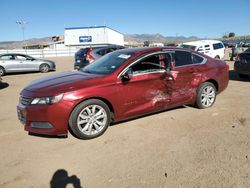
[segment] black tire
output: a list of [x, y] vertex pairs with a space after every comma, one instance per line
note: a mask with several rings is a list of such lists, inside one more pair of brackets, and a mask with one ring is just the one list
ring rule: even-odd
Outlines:
[[243, 74], [239, 74], [237, 75], [241, 78], [248, 78], [248, 75]]
[[[106, 103], [100, 100], [96, 99], [91, 99], [84, 101], [77, 106], [75, 108], [72, 112], [69, 119], [69, 126], [71, 130], [75, 136], [81, 139], [90, 139], [95, 138], [102, 135], [106, 130], [110, 124], [111, 118], [110, 110]], [[103, 125], [99, 126], [100, 130], [96, 129], [96, 124], [100, 124], [96, 122], [101, 122], [103, 119]], [[99, 117], [103, 115], [103, 118], [98, 118], [97, 114], [101, 112], [103, 112]], [[89, 109], [92, 114], [93, 115], [90, 115], [88, 110], [86, 109]], [[79, 124], [82, 120], [83, 122], [83, 126]], [[93, 113], [93, 107], [95, 112], [97, 112], [98, 113]], [[84, 129], [87, 127], [86, 131]], [[99, 108], [99, 111], [95, 111], [98, 110]]]
[[209, 82], [205, 82], [199, 86], [197, 90], [196, 105], [196, 107], [202, 109], [212, 107], [216, 99], [216, 92], [217, 94], [216, 88], [213, 83]]
[[5, 69], [4, 68], [0, 66], [0, 76], [4, 76], [5, 74]]
[[221, 58], [217, 55], [216, 57], [215, 55], [215, 59], [219, 59]]
[[41, 64], [39, 70], [41, 71], [39, 72], [45, 73], [49, 72], [50, 68], [50, 66], [48, 64], [44, 63], [45, 64]]

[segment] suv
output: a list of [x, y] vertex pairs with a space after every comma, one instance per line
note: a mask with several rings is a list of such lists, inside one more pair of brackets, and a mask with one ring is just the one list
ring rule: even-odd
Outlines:
[[222, 59], [224, 57], [225, 53], [225, 48], [224, 44], [220, 41], [216, 40], [199, 40], [201, 41], [196, 41], [184, 43], [180, 45], [180, 47], [190, 49], [197, 51], [201, 53], [203, 53], [213, 58], [220, 59]]
[[102, 56], [106, 54], [119, 49], [123, 49], [125, 47], [121, 46], [107, 46], [103, 47], [96, 47], [86, 48], [82, 48], [75, 53], [75, 60], [74, 69], [78, 69], [77, 70], [91, 63]]

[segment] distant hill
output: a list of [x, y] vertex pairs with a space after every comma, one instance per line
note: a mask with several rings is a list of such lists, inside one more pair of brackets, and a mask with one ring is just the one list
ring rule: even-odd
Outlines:
[[[178, 43], [196, 40], [200, 40], [199, 39], [198, 37], [191, 36], [193, 37], [185, 37], [181, 36], [175, 37], [166, 37], [160, 34], [127, 34], [123, 37], [125, 37], [125, 41], [132, 45], [139, 45], [143, 44], [144, 41], [156, 42], [160, 42], [165, 44], [174, 43]], [[23, 46], [28, 45], [40, 45], [49, 43], [53, 42], [52, 39], [52, 37], [46, 37], [42, 38], [36, 38], [28, 39], [23, 42], [24, 41], [6, 41], [0, 42], [0, 49], [21, 49]]]
[[43, 38], [34, 38], [23, 41], [8, 41], [0, 42], [0, 49], [22, 49], [23, 46], [28, 45], [34, 45], [41, 44], [39, 45], [44, 44], [50, 43], [52, 42], [52, 38], [50, 37], [45, 37]]
[[156, 42], [160, 42], [165, 44], [176, 43], [188, 42], [189, 41], [200, 40], [200, 38], [194, 36], [188, 37], [181, 36], [173, 37], [166, 37], [162, 35], [157, 33], [158, 34], [129, 34], [125, 35], [125, 41], [129, 43], [130, 44], [136, 43], [141, 44], [145, 41]]

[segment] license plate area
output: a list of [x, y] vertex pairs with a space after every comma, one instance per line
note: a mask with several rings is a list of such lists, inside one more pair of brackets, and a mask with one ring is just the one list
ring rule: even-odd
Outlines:
[[25, 125], [26, 121], [26, 118], [24, 110], [18, 107], [17, 108], [17, 112], [18, 118], [21, 123]]

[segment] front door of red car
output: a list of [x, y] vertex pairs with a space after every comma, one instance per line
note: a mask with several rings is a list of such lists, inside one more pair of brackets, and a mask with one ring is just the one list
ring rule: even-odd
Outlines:
[[126, 81], [122, 81], [119, 83], [120, 91], [120, 96], [122, 101], [122, 109], [124, 117], [128, 117], [135, 116], [163, 109], [163, 105], [167, 105], [171, 100], [170, 96], [172, 95], [168, 92], [171, 92], [167, 86], [168, 81], [166, 78], [166, 74], [164, 68], [165, 59], [162, 59], [162, 54], [156, 54], [145, 58], [131, 66], [130, 68], [132, 71], [132, 75], [130, 79]]

